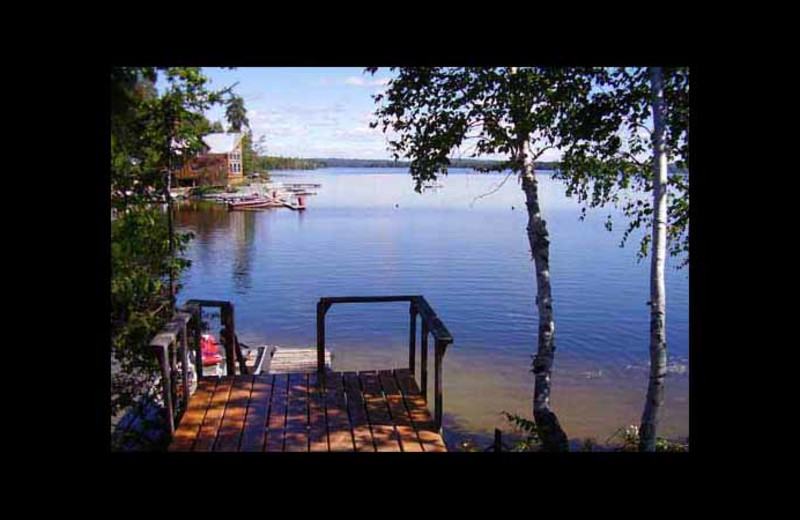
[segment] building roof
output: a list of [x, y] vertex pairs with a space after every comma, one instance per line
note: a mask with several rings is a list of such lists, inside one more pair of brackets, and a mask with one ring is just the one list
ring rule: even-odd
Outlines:
[[208, 145], [209, 149], [208, 153], [216, 154], [231, 153], [242, 138], [244, 136], [240, 133], [212, 133], [203, 137], [203, 141]]

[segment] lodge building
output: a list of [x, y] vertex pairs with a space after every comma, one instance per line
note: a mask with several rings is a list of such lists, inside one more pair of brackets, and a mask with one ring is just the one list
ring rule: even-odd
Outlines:
[[203, 137], [203, 141], [206, 147], [202, 153], [192, 158], [176, 173], [175, 177], [178, 186], [222, 186], [240, 184], [244, 179], [242, 158], [243, 154], [242, 133], [212, 133]]

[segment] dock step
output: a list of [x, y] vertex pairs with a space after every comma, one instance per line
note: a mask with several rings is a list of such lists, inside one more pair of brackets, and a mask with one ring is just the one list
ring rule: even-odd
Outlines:
[[[304, 349], [300, 348], [289, 348], [275, 347], [272, 352], [267, 373], [271, 374], [313, 372], [317, 370], [317, 350], [313, 348]], [[325, 349], [325, 365], [326, 369], [331, 370], [332, 364], [332, 355], [330, 351]]]

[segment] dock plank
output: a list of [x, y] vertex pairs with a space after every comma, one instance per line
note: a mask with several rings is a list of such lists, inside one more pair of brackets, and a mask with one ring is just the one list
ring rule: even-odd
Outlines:
[[183, 417], [179, 426], [176, 430], [172, 442], [169, 447], [169, 451], [191, 451], [199, 432], [214, 393], [216, 385], [216, 381], [212, 379], [202, 379], [198, 381], [197, 390], [190, 400], [189, 405]]
[[308, 451], [309, 447], [308, 442], [308, 375], [305, 373], [293, 373], [289, 375], [288, 406], [285, 432], [284, 451], [289, 452], [297, 452]]
[[284, 431], [287, 409], [288, 374], [280, 374], [274, 376], [272, 395], [266, 435], [265, 451], [272, 452], [283, 452]]
[[235, 378], [215, 444], [214, 451], [231, 452], [238, 451], [245, 420], [246, 413], [252, 388], [253, 376], [246, 375]]
[[210, 404], [205, 416], [192, 451], [201, 452], [209, 452], [213, 450], [214, 445], [233, 383], [233, 377], [229, 376], [220, 379], [217, 384]]
[[[270, 360], [268, 372], [275, 374], [281, 373], [310, 372], [316, 372], [317, 368], [317, 353], [316, 349], [291, 349], [278, 347], [274, 351]], [[332, 357], [330, 351], [325, 350], [325, 365], [330, 370]]]
[[266, 434], [267, 422], [271, 397], [272, 385], [275, 376], [269, 375], [259, 375], [254, 378], [252, 391], [249, 403], [242, 436], [240, 451], [249, 452], [260, 452], [264, 450]]
[[359, 377], [367, 410], [368, 418], [375, 446], [377, 451], [401, 451], [399, 438], [392, 422], [387, 403], [383, 395], [377, 373], [373, 371], [360, 371]]
[[309, 373], [309, 421], [310, 425], [309, 438], [309, 451], [316, 452], [329, 450], [326, 418], [325, 413], [324, 388], [321, 384], [317, 372]]
[[330, 451], [354, 451], [355, 449], [351, 428], [345, 403], [343, 388], [342, 374], [338, 372], [325, 373], [325, 392], [326, 414]]
[[413, 377], [408, 369], [396, 369], [394, 373], [410, 418], [416, 431], [423, 448], [427, 452], [436, 452], [447, 451], [445, 445], [441, 436], [434, 426], [434, 422], [427, 408], [427, 404], [420, 391]]
[[349, 414], [351, 422], [356, 449], [356, 451], [365, 451], [372, 452], [376, 451], [366, 411], [366, 406], [363, 397], [357, 372], [343, 372]]
[[404, 452], [422, 452], [423, 449], [416, 431], [403, 401], [403, 397], [392, 370], [380, 370], [379, 375], [380, 383], [388, 404], [391, 417], [400, 439], [401, 446]]

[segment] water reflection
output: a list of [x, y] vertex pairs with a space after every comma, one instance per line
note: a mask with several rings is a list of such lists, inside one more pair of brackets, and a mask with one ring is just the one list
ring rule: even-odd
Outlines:
[[251, 211], [232, 211], [230, 214], [230, 222], [234, 244], [234, 248], [235, 258], [233, 266], [233, 283], [237, 294], [244, 294], [252, 287], [251, 280], [252, 258], [255, 246], [256, 226], [256, 214]]

